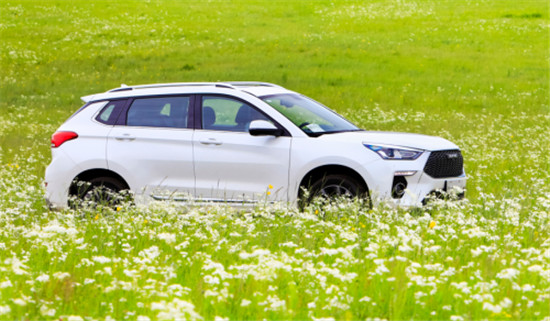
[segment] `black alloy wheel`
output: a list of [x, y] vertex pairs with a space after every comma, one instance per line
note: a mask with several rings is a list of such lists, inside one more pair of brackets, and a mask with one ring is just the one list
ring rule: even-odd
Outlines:
[[342, 174], [328, 174], [317, 180], [304, 188], [310, 192], [305, 194], [302, 190], [299, 199], [299, 205], [301, 209], [311, 203], [314, 199], [319, 198], [323, 200], [323, 202], [328, 202], [336, 200], [340, 198], [348, 198], [346, 199], [361, 198], [368, 199], [368, 191], [365, 186], [356, 179], [350, 176]]
[[109, 177], [97, 177], [86, 181], [80, 181], [77, 179], [74, 184], [74, 192], [70, 201], [70, 207], [74, 208], [83, 207], [95, 207], [99, 206], [114, 207], [123, 202], [131, 200], [130, 194], [126, 193], [127, 187], [115, 178]]

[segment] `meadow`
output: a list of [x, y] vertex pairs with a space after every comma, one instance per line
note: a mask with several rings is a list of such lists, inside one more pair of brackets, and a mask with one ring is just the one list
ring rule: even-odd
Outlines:
[[[550, 4], [546, 0], [368, 1], [249, 1], [68, 1], [60, 0], [26, 1], [1, 0], [0, 7], [0, 320], [21, 320], [290, 319], [380, 319], [467, 320], [490, 319], [550, 320]], [[305, 94], [331, 107], [364, 129], [423, 133], [447, 138], [461, 147], [469, 180], [465, 200], [456, 202], [438, 201], [423, 209], [367, 208], [359, 202], [344, 201], [329, 205], [314, 204], [302, 211], [281, 206], [242, 211], [222, 206], [204, 208], [164, 203], [139, 208], [125, 203], [121, 207], [52, 211], [44, 204], [43, 174], [50, 160], [50, 137], [57, 127], [83, 104], [78, 98], [129, 83], [249, 80], [273, 82]]]

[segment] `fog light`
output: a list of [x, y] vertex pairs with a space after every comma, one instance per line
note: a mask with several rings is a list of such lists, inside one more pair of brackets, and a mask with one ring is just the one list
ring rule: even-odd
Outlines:
[[411, 176], [415, 174], [416, 174], [417, 171], [415, 170], [404, 170], [402, 171], [396, 171], [394, 175], [397, 176]]
[[394, 179], [392, 185], [392, 198], [397, 199], [399, 199], [403, 197], [405, 193], [405, 191], [407, 187], [407, 181], [404, 176], [397, 176], [397, 173], [395, 177], [394, 175]]

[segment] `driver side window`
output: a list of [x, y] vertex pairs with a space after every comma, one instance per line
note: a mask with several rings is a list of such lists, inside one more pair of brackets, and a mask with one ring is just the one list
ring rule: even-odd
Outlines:
[[250, 105], [238, 100], [220, 96], [202, 96], [202, 121], [201, 119], [202, 129], [211, 130], [242, 132], [247, 132], [250, 124], [254, 120], [265, 120], [269, 121], [269, 119], [259, 111]]

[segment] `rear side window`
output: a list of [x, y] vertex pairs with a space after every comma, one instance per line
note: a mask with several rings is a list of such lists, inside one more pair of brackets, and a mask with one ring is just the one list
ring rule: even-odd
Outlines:
[[188, 117], [190, 97], [186, 96], [182, 96], [178, 97], [165, 97], [145, 98], [135, 99], [129, 109], [127, 115], [126, 125], [131, 126], [157, 127], [186, 128], [188, 127]]
[[99, 122], [104, 124], [113, 125], [116, 123], [117, 119], [125, 104], [127, 100], [114, 100], [116, 101], [111, 101], [107, 103], [99, 113], [95, 119]]

